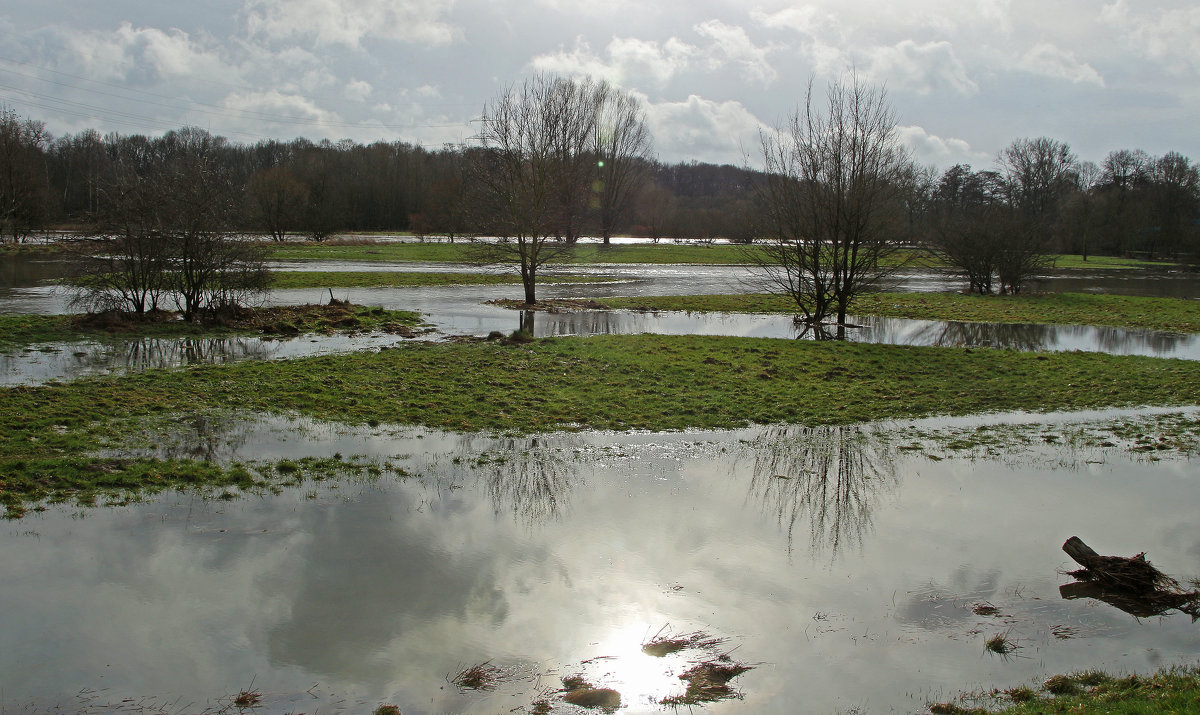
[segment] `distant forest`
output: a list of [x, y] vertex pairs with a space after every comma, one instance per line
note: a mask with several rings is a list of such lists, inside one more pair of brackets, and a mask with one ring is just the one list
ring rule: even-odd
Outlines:
[[[144, 173], [184, 152], [201, 151], [234, 195], [231, 222], [240, 231], [268, 234], [276, 238], [322, 239], [340, 232], [392, 231], [457, 237], [487, 232], [487, 219], [471, 212], [471, 147], [450, 146], [434, 151], [401, 141], [361, 144], [351, 141], [268, 140], [250, 144], [237, 143], [190, 126], [156, 137], [87, 131], [53, 138], [40, 122], [0, 108], [0, 228], [6, 241], [18, 241], [49, 228], [86, 229], [103, 210], [110, 190], [126, 173]], [[1173, 151], [1157, 158], [1137, 149], [1113, 150], [1101, 164], [1073, 161], [1069, 181], [1054, 198], [1054, 248], [1059, 252], [1175, 258], [1200, 254], [1200, 174], [1191, 159]], [[749, 242], [757, 237], [760, 172], [744, 167], [693, 162], [673, 164], [644, 161], [637, 197], [617, 225], [618, 234], [656, 238], [715, 239]], [[934, 231], [947, 206], [985, 200], [999, 180], [996, 168], [959, 165], [942, 171], [929, 167], [918, 171], [907, 188], [907, 241], [919, 242]]]

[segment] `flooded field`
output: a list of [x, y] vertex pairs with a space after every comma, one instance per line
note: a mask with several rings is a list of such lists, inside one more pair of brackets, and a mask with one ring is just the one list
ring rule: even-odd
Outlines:
[[[557, 434], [526, 438], [339, 425], [249, 416], [186, 420], [156, 438], [152, 453], [244, 460], [337, 454], [379, 462], [378, 478], [292, 487], [274, 495], [168, 493], [139, 504], [93, 508], [60, 505], [2, 526], [0, 611], [11, 615], [0, 632], [1, 705], [5, 712], [115, 712], [132, 701], [149, 712], [217, 711], [243, 690], [258, 693], [262, 712], [363, 712], [387, 702], [407, 713], [531, 711], [542, 700], [559, 712], [583, 712], [562, 700], [562, 679], [577, 675], [619, 694], [623, 712], [663, 712], [662, 701], [685, 691], [679, 675], [704, 656], [693, 648], [655, 658], [641, 648], [659, 633], [704, 634], [716, 640], [708, 655], [726, 654], [749, 669], [731, 681], [731, 696], [705, 705], [706, 712], [911, 712], [965, 689], [1025, 685], [1050, 673], [1085, 668], [1141, 671], [1200, 656], [1200, 634], [1187, 615], [1135, 618], [1097, 600], [1061, 598], [1064, 539], [1076, 534], [1106, 553], [1148, 552], [1155, 565], [1178, 577], [1200, 576], [1200, 540], [1192, 527], [1200, 486], [1192, 457], [1173, 451], [1140, 450], [1131, 432], [1152, 432], [1162, 410], [1048, 416], [1010, 415], [827, 428], [784, 426], [707, 433]], [[450, 683], [457, 673], [481, 663], [497, 669], [495, 688], [474, 690]], [[998, 634], [1016, 647], [1005, 656], [984, 648]]]
[[[649, 333], [718, 335], [773, 338], [810, 337], [786, 315], [703, 314], [674, 312], [594, 311], [524, 314], [487, 303], [494, 300], [519, 298], [520, 286], [472, 286], [338, 289], [337, 297], [357, 304], [416, 311], [438, 332], [424, 339], [511, 331], [532, 325], [535, 336]], [[79, 376], [191, 364], [298, 357], [385, 347], [404, 340], [394, 335], [354, 335], [208, 339], [144, 340], [44, 344], [0, 354], [0, 384], [37, 384]], [[1010, 348], [1024, 350], [1079, 350], [1200, 360], [1200, 336], [1114, 328], [967, 323], [850, 316], [857, 327], [847, 334], [851, 341], [908, 345]], [[565, 275], [594, 275], [611, 282], [546, 285], [538, 290], [545, 298], [579, 298], [740, 292], [752, 289], [744, 266], [706, 266], [601, 265], [555, 269]], [[70, 313], [68, 294], [50, 281], [63, 270], [53, 262], [26, 261], [19, 265], [10, 259], [0, 286], [0, 313]], [[1112, 271], [1084, 277], [1071, 275], [1043, 278], [1034, 289], [1195, 297], [1200, 291], [1194, 276], [1167, 274], [1131, 279], [1128, 272]], [[471, 267], [442, 264], [382, 264], [341, 261], [278, 264], [280, 270], [479, 271]], [[907, 291], [943, 291], [958, 288], [957, 280], [939, 273], [911, 272], [901, 277], [893, 289]], [[275, 305], [327, 302], [329, 291], [322, 289], [273, 290], [265, 302]]]
[[[1049, 674], [1090, 668], [1140, 672], [1200, 658], [1200, 631], [1179, 612], [1134, 615], [1100, 600], [1073, 597], [1063, 541], [1076, 535], [1104, 554], [1146, 553], [1156, 566], [1185, 583], [1200, 576], [1200, 538], [1193, 529], [1200, 492], [1198, 410], [1147, 409], [1048, 415], [1009, 414], [830, 427], [775, 425], [728, 431], [672, 433], [560, 433], [523, 437], [387, 426], [359, 427], [265, 414], [172, 414], [138, 426], [114, 454], [249, 463], [329, 457], [368, 466], [373, 474], [258, 491], [165, 492], [136, 502], [105, 505], [52, 504], [0, 525], [0, 713], [361, 713], [389, 703], [405, 713], [666, 712], [916, 712], [961, 692], [1034, 684]], [[517, 285], [339, 290], [338, 299], [422, 312], [443, 337], [533, 326], [536, 336], [644, 332], [794, 338], [798, 333], [787, 316], [605, 312], [520, 314], [485, 302], [520, 295]], [[386, 347], [404, 337], [362, 334], [269, 339], [256, 337], [47, 344], [0, 357], [4, 385], [206, 362], [275, 359]], [[850, 339], [908, 345], [995, 346], [1026, 350], [1083, 350], [1200, 359], [1198, 337], [1100, 328], [949, 323], [863, 318]], [[745, 291], [743, 268], [686, 266], [590, 266], [579, 270], [618, 282], [545, 286], [545, 298]], [[65, 312], [69, 306], [52, 282], [60, 267], [28, 268], [0, 262], [0, 312]], [[1195, 277], [1114, 275], [1048, 277], [1045, 289], [1196, 296]], [[312, 270], [448, 270], [444, 265], [303, 264]], [[901, 281], [904, 290], [951, 290], [944, 275], [913, 273]], [[323, 290], [271, 293], [271, 303], [323, 302]]]

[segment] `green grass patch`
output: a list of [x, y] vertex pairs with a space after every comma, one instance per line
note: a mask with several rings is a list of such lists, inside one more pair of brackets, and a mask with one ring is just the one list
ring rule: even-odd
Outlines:
[[0, 315], [0, 350], [9, 351], [40, 343], [113, 340], [134, 337], [193, 337], [250, 334], [291, 334], [381, 330], [393, 332], [405, 332], [422, 325], [420, 315], [414, 312], [344, 304], [329, 305], [307, 305], [249, 309], [202, 324], [185, 323], [170, 313], [159, 313], [143, 321], [115, 314], [79, 315], [38, 315], [30, 314]]
[[[403, 243], [327, 244], [323, 243], [302, 243], [272, 244], [271, 258], [279, 260], [341, 260], [362, 261], [471, 263], [477, 259], [481, 245], [468, 242], [450, 243]], [[700, 245], [665, 242], [658, 244], [626, 244], [605, 246], [597, 244], [580, 244], [565, 254], [559, 262], [569, 264], [631, 264], [635, 263], [672, 264], [736, 265], [746, 263], [746, 247], [724, 244]]]
[[[888, 293], [864, 295], [852, 304], [851, 314], [931, 320], [950, 320], [974, 322], [1100, 325], [1188, 333], [1200, 333], [1200, 301], [1184, 299], [1074, 293], [1007, 296], [984, 296], [955, 293]], [[597, 299], [599, 303], [612, 308], [651, 310], [707, 311], [762, 313], [795, 313], [795, 306], [788, 298], [766, 294], [722, 295], [671, 296]]]
[[1167, 261], [1153, 261], [1142, 259], [1108, 256], [1089, 256], [1085, 259], [1081, 254], [1066, 254], [1054, 256], [1054, 267], [1059, 269], [1074, 270], [1122, 270], [1148, 268], [1175, 268], [1177, 264]]
[[1114, 676], [1096, 671], [1054, 676], [1045, 681], [1038, 692], [1024, 686], [996, 694], [1008, 699], [1011, 705], [999, 709], [967, 707], [952, 703], [930, 705], [929, 712], [962, 715], [1027, 715], [1057, 713], [1110, 713], [1116, 715], [1141, 715], [1149, 713], [1183, 713], [1200, 711], [1200, 669], [1196, 666], [1178, 666], [1163, 669], [1149, 675]]
[[[410, 272], [358, 271], [336, 272], [278, 271], [272, 274], [272, 287], [283, 289], [317, 288], [388, 287], [408, 287], [462, 285], [498, 285], [521, 284], [520, 276], [515, 274], [443, 272]], [[607, 282], [613, 280], [601, 277], [545, 275], [539, 278], [539, 283], [547, 284]]]
[[[93, 469], [95, 446], [118, 442], [129, 433], [118, 421], [206, 409], [301, 415], [356, 424], [413, 424], [453, 430], [493, 429], [525, 433], [563, 429], [646, 429], [729, 428], [755, 423], [845, 424], [879, 419], [1016, 410], [1061, 410], [1136, 405], [1191, 405], [1200, 393], [1200, 362], [1082, 353], [1035, 353], [982, 349], [970, 350], [701, 336], [634, 335], [544, 339], [521, 345], [481, 341], [445, 344], [406, 344], [378, 352], [195, 367], [0, 390], [0, 494], [40, 494], [58, 489], [59, 477]], [[105, 463], [102, 472], [137, 480], [147, 468]], [[162, 472], [172, 472], [171, 465], [150, 465]]]

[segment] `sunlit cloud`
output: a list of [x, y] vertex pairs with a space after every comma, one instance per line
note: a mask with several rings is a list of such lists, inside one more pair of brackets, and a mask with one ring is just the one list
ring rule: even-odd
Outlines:
[[434, 46], [450, 43], [460, 36], [457, 28], [445, 19], [455, 0], [246, 0], [244, 12], [248, 31], [252, 37], [261, 37], [269, 40], [310, 39], [319, 46], [340, 45], [358, 48], [366, 38], [378, 38]]
[[987, 153], [974, 150], [967, 141], [955, 138], [944, 138], [931, 134], [921, 126], [897, 126], [896, 135], [902, 146], [908, 149], [919, 164], [944, 167], [960, 163], [975, 164], [989, 164], [993, 158]]
[[871, 49], [867, 74], [872, 78], [891, 87], [906, 89], [922, 95], [941, 90], [947, 90], [965, 95], [978, 93], [979, 87], [968, 75], [966, 68], [957, 56], [953, 46], [948, 42], [932, 42], [919, 44], [909, 39], [892, 46]]
[[1070, 52], [1065, 51], [1049, 43], [1039, 43], [1022, 56], [1019, 66], [1029, 72], [1053, 78], [1066, 80], [1077, 84], [1082, 83], [1091, 84], [1101, 87], [1105, 85], [1103, 77], [1090, 65], [1080, 61]]
[[727, 24], [718, 20], [708, 20], [693, 27], [698, 35], [711, 41], [707, 51], [708, 60], [715, 68], [731, 64], [741, 69], [754, 79], [765, 84], [769, 83], [778, 77], [768, 58], [771, 48], [766, 46], [759, 46], [751, 41], [744, 28]]
[[693, 94], [683, 101], [650, 102], [641, 96], [647, 115], [647, 122], [655, 139], [656, 147], [661, 154], [674, 157], [705, 156], [708, 161], [740, 165], [759, 153], [759, 135], [767, 127], [739, 101], [713, 101]]

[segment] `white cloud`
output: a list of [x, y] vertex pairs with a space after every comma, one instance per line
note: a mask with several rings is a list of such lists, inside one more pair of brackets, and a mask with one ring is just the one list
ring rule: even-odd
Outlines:
[[976, 6], [981, 20], [996, 30], [1007, 34], [1012, 31], [1011, 16], [1011, 0], [976, 0]]
[[672, 36], [664, 43], [628, 38], [614, 38], [608, 47], [609, 54], [622, 69], [624, 76], [652, 77], [658, 84], [664, 84], [689, 65], [690, 60], [697, 52], [697, 48]]
[[369, 98], [373, 90], [372, 85], [368, 82], [360, 80], [352, 80], [345, 86], [345, 96], [350, 100], [362, 102]]
[[1023, 69], [1032, 73], [1054, 78], [1063, 79], [1076, 83], [1086, 83], [1104, 87], [1104, 78], [1090, 65], [1077, 59], [1073, 53], [1065, 51], [1049, 43], [1040, 43], [1032, 48], [1022, 56], [1018, 64]]
[[126, 21], [111, 31], [79, 31], [61, 30], [56, 33], [67, 52], [57, 58], [60, 65], [96, 79], [123, 80], [139, 83], [187, 77], [220, 77], [228, 82], [237, 71], [222, 59], [218, 51], [205, 46], [179, 30], [164, 31], [156, 28], [134, 27]]
[[672, 37], [664, 43], [628, 38], [614, 38], [607, 46], [603, 57], [593, 51], [588, 43], [578, 37], [574, 48], [537, 56], [531, 62], [531, 66], [536, 70], [576, 76], [590, 76], [609, 80], [619, 85], [629, 84], [633, 80], [649, 79], [660, 86], [668, 82], [679, 72], [688, 66], [690, 58], [697, 53], [697, 48]]
[[889, 86], [910, 90], [922, 95], [946, 89], [965, 95], [978, 93], [979, 87], [968, 75], [966, 68], [956, 55], [953, 46], [947, 41], [919, 44], [911, 40], [905, 40], [893, 46], [873, 48], [869, 54], [870, 58], [867, 73], [876, 80], [886, 82]]
[[897, 126], [896, 131], [897, 137], [903, 146], [910, 151], [919, 164], [931, 164], [942, 167], [963, 163], [972, 164], [991, 161], [989, 153], [973, 150], [967, 141], [955, 138], [944, 138], [931, 134], [921, 126]]
[[310, 38], [319, 46], [340, 45], [359, 47], [365, 38], [380, 38], [432, 46], [448, 44], [458, 37], [458, 29], [444, 20], [455, 0], [246, 0], [245, 9], [246, 24], [251, 36], [277, 40], [299, 37]]
[[840, 24], [832, 13], [823, 11], [814, 5], [803, 5], [786, 7], [772, 14], [761, 9], [752, 10], [750, 16], [761, 26], [773, 29], [790, 29], [813, 38], [820, 35], [829, 36], [841, 36]]
[[240, 114], [249, 113], [259, 118], [248, 120], [252, 123], [262, 123], [262, 117], [276, 118], [288, 125], [287, 119], [299, 119], [305, 122], [323, 124], [340, 122], [338, 115], [322, 109], [309, 98], [301, 95], [285, 93], [275, 90], [254, 92], [237, 92], [227, 95], [221, 103], [224, 107]]
[[680, 161], [703, 156], [706, 161], [739, 165], [745, 162], [748, 154], [754, 157], [758, 153], [759, 133], [768, 128], [741, 103], [736, 101], [717, 102], [692, 94], [684, 101], [651, 103], [643, 96], [638, 96], [646, 112], [648, 125], [654, 137], [656, 149], [666, 161]]
[[1127, 0], [1119, 0], [1105, 6], [1101, 12], [1101, 20], [1123, 34], [1128, 49], [1159, 62], [1168, 69], [1179, 74], [1193, 73], [1200, 68], [1200, 45], [1195, 41], [1200, 34], [1200, 8], [1191, 3], [1186, 7], [1166, 10], [1160, 6], [1137, 4], [1132, 9]]
[[761, 47], [756, 45], [751, 41], [744, 28], [727, 24], [719, 20], [708, 20], [694, 26], [694, 32], [712, 41], [708, 51], [709, 63], [716, 68], [729, 63], [735, 64], [743, 69], [753, 78], [765, 84], [776, 80], [777, 73], [768, 60], [767, 56], [771, 50], [770, 46]]

